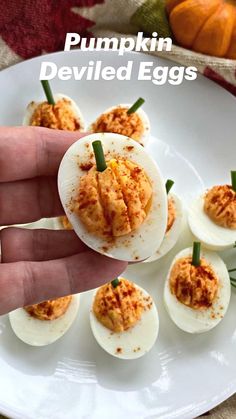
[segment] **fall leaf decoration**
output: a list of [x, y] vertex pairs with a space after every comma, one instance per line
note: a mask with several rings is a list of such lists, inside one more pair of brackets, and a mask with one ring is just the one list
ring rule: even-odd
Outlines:
[[36, 56], [46, 52], [51, 52], [63, 50], [66, 34], [68, 32], [76, 32], [86, 37], [92, 36], [88, 30], [96, 23], [81, 16], [72, 9], [78, 7], [92, 7], [97, 4], [103, 4], [105, 0], [37, 0], [33, 1], [29, 0], [1, 0], [0, 27], [0, 34], [5, 42], [13, 51], [24, 59]]

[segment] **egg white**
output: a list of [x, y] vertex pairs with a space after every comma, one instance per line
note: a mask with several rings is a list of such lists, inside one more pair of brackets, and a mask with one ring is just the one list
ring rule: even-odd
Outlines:
[[207, 249], [219, 251], [234, 247], [236, 240], [236, 231], [228, 228], [222, 227], [213, 222], [205, 212], [204, 209], [204, 195], [203, 195], [194, 200], [189, 209], [188, 214], [188, 220], [190, 228], [193, 234]]
[[[60, 219], [60, 217], [54, 217], [53, 220], [53, 224], [52, 228], [55, 230], [67, 230], [67, 231], [69, 230], [65, 228], [62, 223]], [[69, 231], [71, 231], [70, 228]]]
[[29, 223], [8, 225], [2, 226], [0, 226], [0, 230], [4, 229], [5, 228], [13, 227], [27, 229], [54, 229], [55, 221], [56, 217], [54, 218], [43, 218], [37, 221]]
[[[136, 112], [137, 114], [140, 118], [143, 124], [144, 130], [144, 131], [140, 139], [138, 140], [134, 140], [136, 141], [143, 146], [146, 146], [148, 142], [150, 135], [150, 121], [145, 111], [144, 111], [141, 106]], [[111, 112], [112, 111], [117, 108], [127, 108], [127, 110], [133, 105], [131, 104], [121, 104], [119, 105], [113, 106], [105, 110], [99, 117], [95, 122], [95, 124], [100, 117], [100, 116]], [[93, 131], [92, 126], [93, 125], [92, 123], [88, 129], [89, 131]]]
[[14, 332], [18, 338], [27, 344], [33, 346], [43, 346], [48, 345], [54, 342], [64, 335], [69, 329], [76, 318], [78, 312], [79, 306], [79, 294], [77, 294], [72, 296], [71, 302], [66, 312], [60, 317], [54, 320], [48, 321], [44, 320], [40, 320], [31, 316], [24, 308], [20, 308], [13, 311], [9, 314], [9, 318], [11, 326]]
[[[56, 102], [64, 98], [70, 101], [71, 110], [78, 119], [80, 123], [80, 127], [79, 132], [84, 132], [85, 128], [85, 121], [80, 109], [75, 102], [75, 101], [68, 96], [67, 95], [58, 93], [53, 95], [54, 97], [55, 102]], [[33, 101], [28, 104], [25, 113], [23, 120], [23, 125], [26, 126], [30, 126], [30, 122], [33, 114], [34, 112], [41, 102], [35, 102]]]
[[58, 230], [64, 230], [64, 228], [60, 220], [60, 217], [55, 217], [53, 220], [53, 229]]
[[180, 199], [177, 195], [170, 193], [168, 197], [173, 199], [174, 201], [176, 212], [176, 217], [174, 222], [172, 226], [168, 232], [165, 235], [160, 247], [156, 250], [154, 254], [143, 262], [144, 263], [152, 262], [157, 260], [161, 258], [169, 252], [175, 245], [179, 237], [182, 230], [183, 222], [183, 207]]
[[[180, 302], [171, 292], [169, 283], [170, 273], [173, 266], [178, 259], [192, 255], [192, 248], [187, 248], [178, 253], [174, 259], [169, 270], [165, 284], [164, 291], [164, 300], [165, 306], [173, 322], [182, 330], [189, 333], [200, 333], [208, 331], [215, 327], [222, 319], [225, 315], [230, 301], [231, 292], [231, 288], [229, 276], [227, 268], [225, 264], [218, 254], [205, 250], [201, 250], [201, 256], [211, 265], [219, 280], [219, 286], [218, 293], [211, 307], [205, 310], [198, 310], [188, 307]], [[214, 313], [214, 319], [212, 316]]]
[[[99, 133], [86, 136], [76, 142], [68, 149], [61, 162], [58, 175], [58, 186], [60, 198], [65, 212], [71, 223], [76, 233], [85, 244], [94, 250], [100, 253], [120, 260], [129, 261], [135, 261], [142, 260], [152, 255], [162, 242], [165, 234], [167, 223], [167, 197], [164, 183], [159, 170], [156, 164], [140, 144], [127, 137], [112, 133]], [[79, 167], [92, 159], [89, 156], [93, 155], [92, 142], [101, 139], [105, 155], [109, 152], [109, 159], [115, 158], [120, 156], [136, 163], [143, 168], [152, 184], [153, 193], [151, 206], [146, 218], [140, 228], [124, 236], [115, 238], [114, 244], [110, 245], [106, 239], [98, 237], [88, 231], [77, 215], [69, 210], [69, 203], [75, 198], [80, 178], [86, 173]], [[132, 150], [128, 150], [131, 145]]]
[[[149, 352], [155, 343], [158, 335], [159, 327], [159, 319], [157, 309], [153, 300], [152, 307], [148, 310], [143, 312], [140, 320], [131, 328], [126, 331], [120, 333], [116, 333], [107, 328], [100, 323], [94, 314], [92, 308], [90, 311], [90, 323], [93, 334], [98, 344], [107, 352], [112, 355], [121, 359], [137, 359]], [[139, 286], [134, 285], [141, 290], [144, 296], [149, 296], [148, 292]], [[117, 352], [117, 348], [121, 348], [122, 352]], [[94, 295], [95, 296], [97, 289]]]

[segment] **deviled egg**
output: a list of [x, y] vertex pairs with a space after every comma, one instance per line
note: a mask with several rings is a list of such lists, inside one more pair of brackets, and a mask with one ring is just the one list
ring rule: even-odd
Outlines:
[[[79, 140], [68, 149], [63, 158], [58, 172], [58, 185], [60, 198], [66, 214], [76, 233], [84, 243], [98, 252], [120, 260], [131, 261], [139, 261], [151, 256], [160, 245], [165, 234], [167, 223], [167, 198], [164, 184], [157, 165], [140, 145], [132, 139], [113, 133], [104, 133], [102, 134], [91, 134]], [[99, 147], [95, 151], [95, 146]]]
[[196, 199], [190, 207], [188, 216], [189, 226], [194, 236], [203, 243], [206, 248], [218, 251], [234, 247], [236, 242], [236, 172], [232, 172], [232, 185], [223, 185], [215, 186], [210, 189], [204, 194]]
[[13, 311], [9, 314], [10, 323], [13, 330], [17, 337], [27, 344], [34, 346], [44, 346], [54, 342], [64, 335], [71, 326], [77, 316], [79, 305], [79, 294], [71, 295], [53, 300], [45, 301], [41, 303], [17, 309]]
[[34, 222], [29, 223], [19, 224], [10, 225], [0, 226], [0, 230], [5, 229], [3, 228], [14, 227], [28, 229], [53, 229], [54, 225], [54, 218], [43, 218], [39, 220]]
[[53, 224], [54, 229], [59, 230], [63, 229], [64, 230], [72, 230], [73, 228], [72, 224], [70, 222], [67, 217], [68, 216], [59, 216], [61, 217], [56, 217], [52, 220], [54, 221]]
[[175, 194], [169, 192], [169, 186], [171, 181], [171, 187], [174, 182], [169, 179], [166, 183], [166, 187], [168, 198], [168, 217], [167, 226], [165, 234], [163, 241], [160, 246], [155, 252], [152, 256], [145, 260], [144, 263], [156, 261], [168, 253], [175, 245], [180, 235], [182, 229], [183, 221], [183, 207], [180, 198]]
[[149, 138], [150, 132], [150, 122], [148, 117], [141, 107], [144, 102], [143, 98], [139, 98], [134, 105], [130, 104], [122, 104], [110, 107], [102, 113], [90, 127], [89, 130], [94, 133], [109, 132], [120, 134], [131, 138], [139, 143], [144, 146], [147, 144]]
[[176, 255], [171, 265], [164, 288], [164, 303], [169, 314], [174, 323], [181, 329], [189, 333], [202, 333], [210, 330], [220, 322], [226, 313], [229, 304], [231, 293], [231, 288], [229, 274], [226, 266], [222, 259], [216, 253], [205, 250], [200, 251], [200, 243], [194, 242], [194, 251], [190, 248], [185, 249]]
[[47, 100], [42, 102], [30, 102], [26, 109], [25, 115], [23, 121], [23, 125], [32, 126], [37, 126], [44, 127], [52, 129], [56, 129], [70, 131], [76, 131], [83, 132], [85, 127], [84, 119], [80, 110], [76, 103], [69, 97], [63, 94], [52, 94], [48, 81], [42, 81], [42, 83]]
[[147, 353], [152, 347], [157, 339], [159, 327], [159, 321], [157, 309], [150, 295], [143, 289], [127, 279], [121, 278], [117, 278], [110, 283], [104, 285], [95, 291], [92, 307], [90, 313], [90, 323], [93, 334], [98, 343], [105, 351], [114, 356], [123, 359], [135, 359], [140, 357]]

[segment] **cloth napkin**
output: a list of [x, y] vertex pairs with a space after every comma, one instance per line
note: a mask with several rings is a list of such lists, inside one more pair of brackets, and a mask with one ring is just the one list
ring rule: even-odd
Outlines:
[[[78, 32], [82, 37], [99, 36], [115, 36], [120, 37], [125, 34], [135, 36], [139, 30], [148, 35], [155, 31], [161, 36], [172, 36], [165, 10], [165, 0], [33, 0], [0, 0], [0, 70], [17, 62], [46, 53], [63, 50], [66, 32]], [[201, 73], [215, 81], [236, 96], [236, 60], [227, 60], [196, 53], [174, 45], [171, 52], [156, 52], [152, 54], [169, 59], [186, 66], [196, 66]], [[210, 412], [206, 417], [215, 419], [236, 418], [236, 396], [234, 396]], [[0, 414], [0, 419], [4, 418]]]

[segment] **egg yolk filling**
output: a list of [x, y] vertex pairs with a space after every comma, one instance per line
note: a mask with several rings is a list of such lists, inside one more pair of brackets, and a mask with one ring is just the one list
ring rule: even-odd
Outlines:
[[59, 220], [60, 222], [62, 227], [66, 230], [73, 230], [73, 226], [72, 225], [68, 219], [67, 216], [61, 216], [60, 218], [59, 216]]
[[208, 191], [205, 195], [204, 200], [204, 210], [211, 220], [220, 226], [231, 229], [236, 229], [236, 193], [231, 186], [227, 185], [223, 185], [221, 186], [215, 186]]
[[176, 262], [172, 268], [169, 281], [171, 293], [183, 304], [193, 309], [200, 310], [208, 309], [216, 298], [219, 286], [219, 281], [215, 273], [206, 260], [202, 258], [201, 261], [200, 266], [192, 266], [192, 258], [182, 258], [176, 261]]
[[135, 112], [128, 114], [127, 111], [129, 109], [122, 107], [117, 107], [109, 112], [102, 114], [92, 126], [92, 130], [96, 133], [103, 132], [110, 132], [119, 134], [127, 136], [135, 140], [140, 140], [144, 132], [144, 128], [143, 123], [139, 115]]
[[47, 102], [43, 102], [39, 104], [33, 113], [30, 122], [30, 126], [35, 126], [46, 127], [51, 129], [55, 129], [71, 131], [76, 131], [80, 129], [80, 121], [75, 115], [71, 107], [71, 102], [67, 99], [64, 98], [57, 101], [55, 105], [50, 104]]
[[44, 321], [54, 320], [62, 316], [67, 310], [70, 304], [72, 299], [71, 295], [53, 300], [47, 300], [38, 304], [27, 306], [23, 308], [31, 315], [31, 316]]
[[171, 229], [175, 221], [176, 217], [176, 212], [175, 203], [173, 198], [168, 198], [168, 215], [167, 226], [166, 233]]
[[73, 208], [89, 231], [100, 237], [110, 236], [115, 237], [123, 236], [139, 228], [145, 219], [149, 210], [152, 196], [152, 187], [147, 176], [142, 168], [136, 164], [129, 161], [120, 159], [118, 160], [113, 159], [107, 163], [107, 168], [102, 172], [98, 172], [95, 167], [91, 168], [86, 175], [81, 178], [79, 186], [78, 195]]
[[127, 330], [134, 326], [139, 321], [144, 310], [144, 302], [142, 292], [131, 282], [121, 278], [118, 285], [114, 288], [111, 283], [108, 283], [99, 288], [96, 294], [93, 305], [93, 311], [98, 321], [113, 332], [122, 332]]

